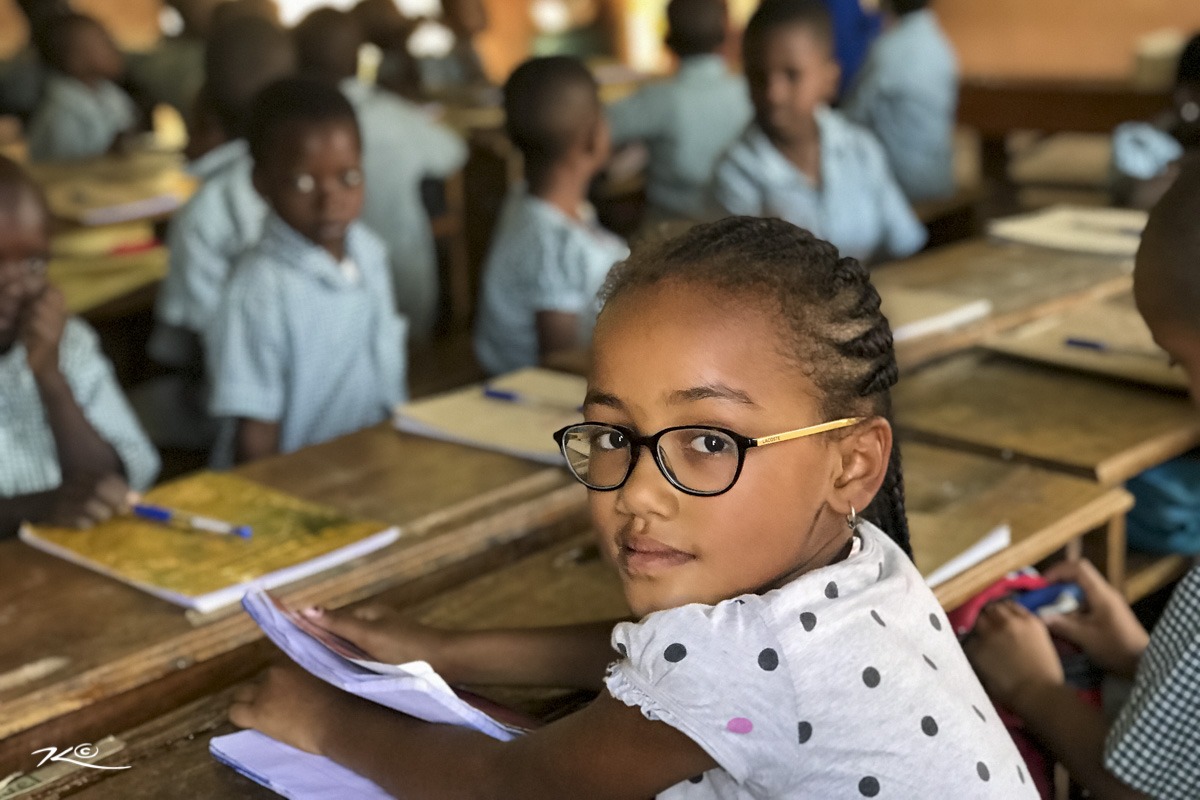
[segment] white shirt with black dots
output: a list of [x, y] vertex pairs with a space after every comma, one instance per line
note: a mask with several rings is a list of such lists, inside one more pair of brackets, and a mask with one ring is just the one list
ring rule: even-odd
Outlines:
[[621, 623], [613, 630], [613, 647], [622, 657], [610, 667], [606, 683], [612, 696], [685, 733], [714, 759], [719, 767], [671, 787], [659, 798], [956, 798], [1037, 799], [1037, 792], [1013, 743], [967, 661], [943, 611], [908, 557], [878, 527], [860, 524], [861, 546], [843, 561], [806, 574], [764, 595], [747, 595], [712, 605], [693, 604], [652, 614], [637, 623]]

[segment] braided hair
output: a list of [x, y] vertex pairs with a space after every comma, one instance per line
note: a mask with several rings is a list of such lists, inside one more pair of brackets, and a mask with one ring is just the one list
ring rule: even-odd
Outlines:
[[[835, 246], [783, 220], [746, 217], [732, 217], [694, 227], [677, 237], [646, 245], [611, 270], [600, 296], [605, 303], [631, 291], [669, 281], [705, 285], [777, 315], [784, 324], [781, 334], [787, 338], [787, 353], [822, 392], [822, 411], [829, 419], [853, 416], [879, 416], [891, 421], [890, 389], [899, 378], [890, 326], [880, 309], [880, 296], [870, 280], [868, 271], [854, 258], [840, 257]], [[862, 515], [881, 528], [911, 556], [899, 449], [894, 440], [884, 483]]]

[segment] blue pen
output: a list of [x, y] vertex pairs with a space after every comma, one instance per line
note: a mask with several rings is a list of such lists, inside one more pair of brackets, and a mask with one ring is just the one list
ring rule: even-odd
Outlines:
[[510, 403], [542, 407], [562, 411], [582, 411], [582, 406], [572, 407], [534, 397], [527, 397], [516, 391], [501, 389], [485, 384], [482, 391], [485, 398]]
[[1135, 356], [1159, 360], [1164, 359], [1166, 354], [1162, 352], [1132, 348], [1113, 346], [1103, 341], [1076, 337], [1067, 337], [1064, 341], [1065, 346], [1106, 353]]
[[248, 525], [235, 525], [213, 518], [190, 514], [155, 505], [145, 504], [135, 504], [131, 509], [133, 514], [139, 518], [179, 528], [222, 535], [230, 535], [245, 539], [251, 538], [252, 530]]

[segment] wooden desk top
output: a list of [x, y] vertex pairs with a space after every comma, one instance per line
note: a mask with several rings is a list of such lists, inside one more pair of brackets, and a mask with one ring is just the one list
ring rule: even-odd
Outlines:
[[[1087, 481], [918, 444], [905, 444], [906, 474], [913, 511], [938, 515], [938, 527], [916, 532], [915, 543], [953, 534], [967, 520], [976, 525], [981, 514], [1013, 526], [1013, 547], [942, 585], [935, 594], [949, 607], [985, 587], [1005, 572], [1051, 554], [1070, 539], [1126, 510], [1131, 500], [1123, 490], [1107, 490]], [[614, 572], [599, 556], [589, 534], [584, 533], [406, 609], [406, 614], [430, 624], [450, 628], [542, 626], [619, 618], [629, 613]], [[133, 768], [117, 772], [82, 770], [73, 774], [68, 785], [61, 783], [31, 794], [27, 800], [42, 800], [69, 796], [77, 800], [123, 800], [130, 797], [163, 796], [167, 786], [188, 785], [189, 797], [205, 800], [233, 797], [266, 800], [274, 795], [215, 761], [208, 753], [209, 738], [235, 730], [226, 720], [230, 691], [208, 697], [118, 737], [123, 748], [104, 763]], [[557, 690], [484, 688], [483, 694], [543, 718], [580, 702], [579, 695]], [[394, 593], [386, 593], [377, 599], [388, 603]]]
[[1102, 299], [1130, 291], [1132, 266], [1128, 261], [1065, 252], [983, 239], [976, 239], [931, 250], [910, 259], [874, 268], [871, 279], [882, 292], [890, 288], [922, 289], [973, 299], [985, 298], [993, 302], [993, 314], [984, 320], [941, 334], [932, 335], [897, 345], [897, 357], [902, 369], [906, 371], [938, 357], [973, 346], [988, 336], [1094, 300]]
[[1185, 397], [1093, 376], [1034, 365], [997, 356], [989, 357], [973, 353], [961, 355], [902, 378], [893, 391], [898, 427], [903, 434], [934, 443], [1025, 461], [1113, 485], [1181, 454], [1200, 443], [1200, 416]]
[[[582, 519], [586, 493], [564, 471], [462, 446], [402, 435], [383, 425], [313, 448], [252, 464], [239, 471], [247, 477], [352, 514], [400, 525], [405, 533], [395, 545], [332, 573], [300, 584], [283, 593], [296, 603], [338, 606], [400, 584], [419, 599], [442, 587], [414, 589], [413, 584], [435, 573], [459, 570], [458, 581], [492, 568], [517, 552], [564, 535], [552, 527], [562, 519]], [[30, 745], [36, 726], [63, 725], [55, 719], [74, 712], [91, 714], [93, 705], [167, 677], [173, 680], [191, 665], [211, 665], [240, 647], [261, 639], [256, 626], [240, 611], [195, 626], [178, 607], [10, 540], [0, 544], [0, 613], [5, 633], [0, 649], [0, 775], [9, 764], [28, 767]], [[237, 679], [238, 659], [229, 657], [224, 682], [209, 686], [208, 691]], [[161, 688], [147, 696], [165, 702]]]
[[155, 289], [166, 275], [168, 266], [166, 247], [155, 247], [145, 251], [124, 255], [89, 258], [54, 258], [49, 265], [49, 280], [63, 292], [70, 314], [112, 316], [111, 310], [119, 308], [129, 311], [140, 310], [141, 302], [137, 308], [129, 307], [132, 298], [143, 298], [146, 310], [152, 306]]
[[1070, 131], [1108, 133], [1122, 122], [1151, 118], [1170, 106], [1170, 96], [1168, 91], [1140, 89], [1128, 82], [1027, 79], [991, 79], [984, 77], [964, 77], [960, 83], [958, 117], [960, 123], [974, 128], [984, 135], [1004, 135], [1017, 130], [1052, 132]]

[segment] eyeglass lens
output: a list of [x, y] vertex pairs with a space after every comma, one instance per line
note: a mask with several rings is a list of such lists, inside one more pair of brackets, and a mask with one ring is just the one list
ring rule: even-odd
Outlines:
[[[669, 431], [659, 438], [656, 457], [659, 467], [669, 480], [683, 488], [700, 493], [717, 493], [728, 489], [734, 481], [738, 472], [739, 456], [737, 443], [725, 433], [714, 429], [698, 427]], [[581, 482], [594, 489], [610, 489], [620, 485], [627, 477], [633, 457], [633, 445], [626, 435], [619, 430], [603, 425], [585, 424], [572, 427], [563, 436], [563, 450], [571, 469]]]

